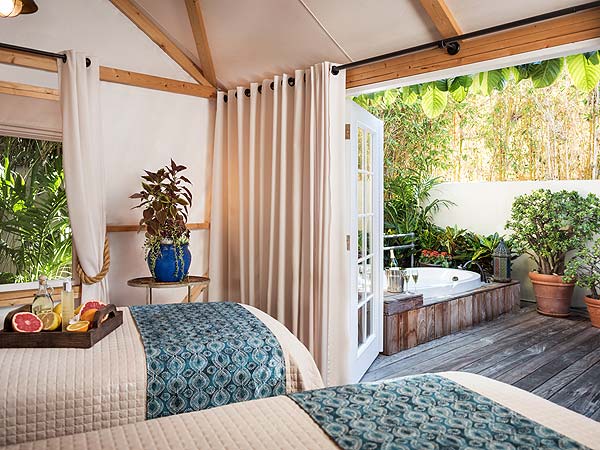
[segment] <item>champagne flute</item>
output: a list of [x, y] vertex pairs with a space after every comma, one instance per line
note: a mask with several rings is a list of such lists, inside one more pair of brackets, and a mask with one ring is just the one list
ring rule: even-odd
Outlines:
[[403, 281], [403, 286], [402, 293], [409, 293], [408, 288], [408, 283], [410, 279], [410, 275], [408, 271], [409, 270], [403, 270], [402, 269], [401, 274]]
[[417, 283], [419, 275], [418, 270], [414, 270], [412, 273], [412, 278], [414, 282], [414, 288], [416, 294], [417, 288]]

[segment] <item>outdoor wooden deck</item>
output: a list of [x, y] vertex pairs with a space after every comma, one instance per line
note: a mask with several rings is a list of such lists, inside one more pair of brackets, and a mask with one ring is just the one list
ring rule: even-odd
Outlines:
[[477, 373], [518, 387], [536, 394], [553, 402], [600, 421], [600, 329], [593, 328], [588, 320], [582, 317], [563, 319], [552, 318], [539, 315], [532, 306], [526, 306], [518, 312], [503, 316], [493, 321], [418, 346], [391, 356], [380, 355], [365, 375], [362, 381], [375, 381], [413, 374], [456, 370]]

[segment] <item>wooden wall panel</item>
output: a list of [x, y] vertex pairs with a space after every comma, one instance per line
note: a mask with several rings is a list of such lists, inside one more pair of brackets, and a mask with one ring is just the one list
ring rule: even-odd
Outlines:
[[492, 320], [503, 314], [513, 312], [519, 309], [520, 299], [520, 286], [518, 282], [507, 284], [496, 283], [490, 286], [485, 286], [469, 295], [450, 300], [423, 306], [417, 306], [407, 311], [389, 304], [384, 315], [384, 345], [383, 354], [390, 355], [402, 350], [410, 348], [471, 327], [480, 323]]

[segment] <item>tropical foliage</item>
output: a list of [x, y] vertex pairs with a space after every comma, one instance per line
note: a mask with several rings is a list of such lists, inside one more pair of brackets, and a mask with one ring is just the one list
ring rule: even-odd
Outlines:
[[426, 116], [430, 118], [435, 118], [444, 112], [450, 99], [458, 103], [463, 102], [469, 94], [478, 94], [489, 95], [495, 91], [502, 91], [512, 79], [517, 83], [529, 79], [534, 88], [542, 88], [550, 86], [558, 80], [565, 66], [574, 85], [583, 92], [588, 93], [592, 91], [600, 81], [600, 51], [592, 52], [500, 69], [464, 76], [435, 81], [372, 94], [364, 94], [356, 98], [357, 102], [364, 106], [372, 106], [382, 101], [389, 102], [400, 101], [408, 105], [419, 103]]
[[71, 235], [62, 165], [61, 143], [1, 136], [0, 143], [0, 283], [26, 282], [35, 281], [42, 273], [50, 278], [66, 277], [70, 275], [72, 258]]
[[584, 197], [576, 191], [563, 191], [553, 192], [547, 189], [540, 189], [527, 194], [519, 196], [513, 202], [510, 218], [505, 227], [512, 231], [511, 240], [511, 247], [513, 251], [528, 254], [536, 263], [538, 272], [542, 274], [552, 274], [563, 275], [565, 268], [565, 257], [569, 251], [583, 248], [587, 242], [596, 234], [600, 232], [600, 198], [591, 193]]
[[592, 298], [596, 299], [600, 299], [600, 239], [597, 239], [591, 248], [586, 247], [579, 251], [567, 264], [565, 272], [565, 281], [570, 282], [575, 282], [580, 287], [589, 290]]
[[421, 168], [420, 160], [427, 160], [427, 174], [445, 181], [506, 181], [576, 179], [598, 179], [600, 166], [600, 95], [596, 72], [600, 70], [600, 65], [596, 64], [598, 52], [592, 54], [574, 55], [566, 58], [560, 65], [561, 69], [553, 83], [541, 89], [535, 87], [545, 84], [538, 80], [547, 79], [559, 65], [542, 63], [514, 67], [446, 80], [447, 100], [445, 108], [433, 120], [425, 114], [420, 95], [432, 89], [443, 90], [444, 82], [413, 86], [356, 97], [356, 101], [385, 121], [386, 169], [392, 177], [397, 168]]

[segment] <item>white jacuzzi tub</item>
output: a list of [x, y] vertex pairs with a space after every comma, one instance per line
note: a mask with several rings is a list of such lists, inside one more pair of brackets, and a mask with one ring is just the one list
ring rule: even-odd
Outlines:
[[408, 285], [408, 291], [422, 294], [425, 300], [434, 300], [438, 298], [450, 297], [462, 293], [477, 289], [482, 285], [480, 274], [472, 271], [447, 268], [439, 268], [421, 267], [406, 269], [410, 272], [417, 271], [419, 275], [415, 291], [415, 284], [411, 276]]

